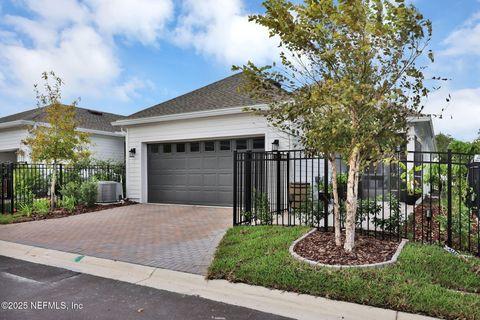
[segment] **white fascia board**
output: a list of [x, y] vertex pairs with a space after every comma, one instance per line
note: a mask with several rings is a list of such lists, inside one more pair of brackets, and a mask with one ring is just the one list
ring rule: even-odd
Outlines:
[[257, 104], [259, 105], [246, 106], [220, 109], [199, 111], [197, 112], [191, 112], [175, 114], [158, 116], [152, 117], [131, 119], [121, 120], [116, 121], [111, 124], [114, 126], [125, 126], [141, 124], [145, 124], [161, 122], [177, 120], [181, 120], [208, 117], [225, 115], [238, 114], [245, 112], [245, 108], [251, 108], [264, 109], [268, 108], [268, 104]]
[[[50, 127], [50, 124], [42, 122], [37, 122], [26, 120], [16, 120], [18, 121], [13, 121], [4, 123], [0, 123], [0, 129], [19, 127], [26, 126], [33, 126], [37, 125]], [[111, 132], [99, 130], [90, 129], [82, 128], [77, 128], [77, 131], [82, 132], [93, 134], [109, 136], [122, 137], [126, 136], [124, 135], [126, 134], [122, 131], [116, 132]]]
[[407, 117], [407, 122], [411, 123], [416, 122], [431, 122], [431, 116], [427, 115], [423, 115], [421, 116], [411, 116]]
[[0, 129], [6, 129], [10, 128], [19, 127], [27, 125], [30, 125], [30, 121], [22, 120], [15, 120], [17, 121], [13, 121], [2, 123], [0, 123]]

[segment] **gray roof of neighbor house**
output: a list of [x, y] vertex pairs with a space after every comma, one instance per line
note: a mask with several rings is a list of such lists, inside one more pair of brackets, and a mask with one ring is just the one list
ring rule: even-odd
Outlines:
[[132, 119], [143, 118], [184, 113], [210, 110], [219, 109], [250, 106], [265, 103], [265, 101], [257, 100], [252, 99], [248, 94], [238, 90], [246, 81], [242, 73], [238, 73], [200, 88], [172, 99], [130, 115], [127, 119]]
[[[111, 123], [125, 118], [125, 116], [114, 114], [93, 110], [77, 107], [76, 110], [76, 117], [77, 125], [79, 128], [109, 132], [117, 132], [119, 128], [113, 127]], [[1, 118], [0, 119], [0, 124], [10, 122], [23, 120], [24, 121], [41, 122], [45, 121], [46, 114], [45, 107], [41, 108], [38, 108], [22, 112]]]

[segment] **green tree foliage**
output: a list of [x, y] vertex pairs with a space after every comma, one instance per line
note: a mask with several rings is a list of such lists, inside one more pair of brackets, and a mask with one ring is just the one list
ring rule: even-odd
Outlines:
[[38, 108], [43, 108], [46, 114], [46, 118], [40, 123], [35, 124], [29, 131], [29, 136], [23, 142], [30, 150], [30, 156], [34, 162], [43, 162], [47, 164], [52, 164], [50, 195], [50, 205], [54, 208], [56, 199], [55, 195], [56, 193], [55, 187], [57, 182], [57, 164], [64, 162], [70, 163], [90, 155], [87, 146], [90, 141], [89, 134], [83, 132], [77, 131], [77, 125], [75, 117], [77, 101], [75, 101], [70, 105], [65, 105], [61, 103], [61, 89], [63, 82], [61, 78], [52, 71], [42, 73], [42, 78], [44, 82], [42, 93], [36, 84], [35, 89]]
[[447, 134], [440, 133], [435, 136], [436, 145], [437, 147], [437, 151], [442, 152], [446, 152], [448, 151], [448, 147], [449, 145], [454, 139], [451, 135]]
[[[430, 92], [424, 84], [424, 66], [419, 66], [420, 57], [424, 56], [423, 61], [434, 60], [433, 53], [426, 50], [432, 34], [432, 24], [412, 5], [406, 5], [403, 0], [307, 0], [299, 4], [284, 0], [266, 0], [263, 4], [266, 10], [264, 14], [251, 16], [250, 20], [269, 29], [270, 35], [280, 40], [280, 63], [269, 66], [257, 66], [252, 62], [233, 68], [243, 71], [248, 81], [244, 88], [255, 97], [270, 101], [268, 110], [255, 110], [264, 114], [270, 123], [283, 131], [298, 137], [307, 150], [316, 153], [322, 153], [332, 160], [337, 153], [347, 160], [349, 169], [346, 207], [347, 213], [345, 251], [350, 252], [354, 246], [355, 228], [359, 174], [364, 167], [394, 152], [397, 146], [405, 143], [407, 127], [407, 117], [422, 110], [421, 99]], [[333, 183], [337, 183], [335, 162], [330, 161], [333, 169]], [[333, 185], [335, 205], [338, 209], [337, 187]], [[283, 95], [279, 100], [278, 87], [283, 89]]]

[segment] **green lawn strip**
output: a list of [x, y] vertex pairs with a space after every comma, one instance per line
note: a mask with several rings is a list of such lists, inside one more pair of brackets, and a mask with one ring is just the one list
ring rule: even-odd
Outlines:
[[22, 218], [23, 216], [23, 215], [18, 213], [16, 214], [0, 214], [0, 224], [9, 224], [14, 222], [18, 219]]
[[212, 279], [225, 279], [235, 282], [241, 282], [289, 291], [311, 294], [341, 300], [446, 318], [480, 319], [480, 276], [474, 272], [480, 264], [478, 259], [463, 259], [444, 252], [440, 247], [415, 244], [407, 244], [396, 265], [378, 269], [355, 269], [337, 270], [326, 268], [315, 268], [293, 259], [287, 250], [293, 241], [310, 229], [303, 227], [285, 227], [257, 226], [255, 227], [236, 227], [229, 230], [220, 244], [210, 267], [208, 277]]

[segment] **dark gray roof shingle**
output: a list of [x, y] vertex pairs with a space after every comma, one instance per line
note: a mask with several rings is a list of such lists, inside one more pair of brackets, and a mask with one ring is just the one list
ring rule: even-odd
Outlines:
[[[114, 114], [98, 111], [77, 107], [76, 110], [76, 115], [77, 127], [85, 129], [96, 130], [110, 132], [117, 132], [118, 128], [112, 126], [111, 123], [125, 118], [125, 116]], [[0, 123], [3, 123], [21, 120], [40, 122], [45, 121], [46, 114], [44, 108], [38, 108], [26, 111], [0, 118]]]
[[130, 115], [127, 119], [145, 118], [149, 117], [210, 110], [237, 107], [251, 106], [262, 103], [262, 101], [252, 99], [247, 93], [241, 92], [238, 89], [245, 83], [245, 79], [242, 73], [238, 73], [188, 93]]

